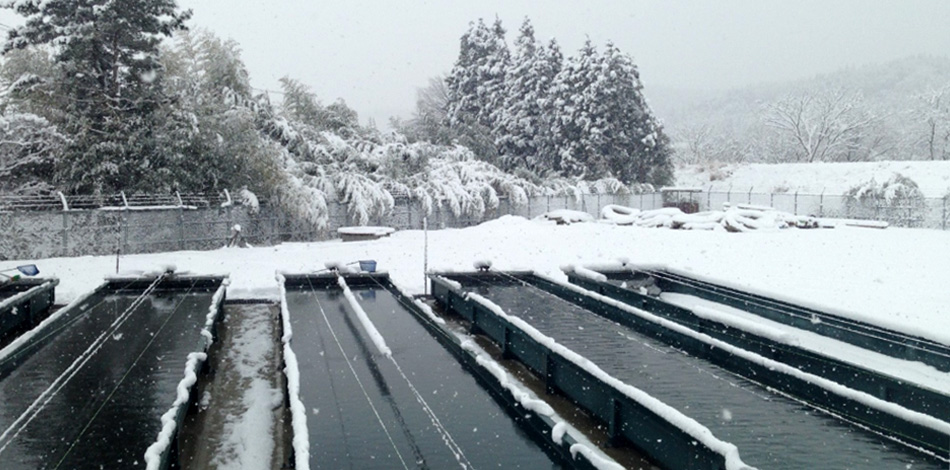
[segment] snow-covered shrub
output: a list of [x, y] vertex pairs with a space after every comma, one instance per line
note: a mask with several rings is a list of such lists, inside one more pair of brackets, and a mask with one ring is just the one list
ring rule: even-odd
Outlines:
[[315, 187], [311, 177], [301, 178], [288, 174], [284, 185], [278, 188], [279, 206], [298, 222], [304, 223], [318, 230], [326, 230], [328, 223], [328, 212], [325, 194]]
[[408, 146], [408, 163], [419, 161], [423, 157], [412, 157], [411, 155], [420, 153], [426, 155], [424, 171], [409, 175], [396, 183], [406, 188], [413, 198], [420, 201], [428, 214], [435, 207], [447, 207], [455, 217], [468, 216], [478, 218], [483, 216], [486, 211], [498, 209], [500, 196], [508, 197], [512, 204], [518, 206], [526, 205], [530, 195], [540, 194], [541, 189], [529, 181], [504, 172], [493, 165], [477, 159], [471, 151], [462, 146], [436, 146], [425, 143], [417, 143]]
[[260, 205], [259, 200], [256, 195], [245, 187], [243, 187], [239, 193], [239, 200], [243, 206], [247, 207], [249, 213], [253, 215], [258, 213], [260, 209]]
[[922, 192], [913, 180], [896, 172], [886, 183], [880, 184], [873, 178], [866, 183], [853, 187], [846, 193], [845, 206], [847, 217], [852, 218], [881, 220], [897, 226], [910, 227], [919, 227], [923, 222], [927, 207], [926, 200]]

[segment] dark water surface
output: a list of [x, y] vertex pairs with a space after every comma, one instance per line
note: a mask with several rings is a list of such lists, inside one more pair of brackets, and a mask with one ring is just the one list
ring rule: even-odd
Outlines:
[[509, 314], [523, 318], [544, 334], [589, 359], [609, 374], [648, 393], [705, 425], [720, 439], [737, 445], [744, 462], [762, 469], [946, 469], [947, 464], [909, 450], [875, 434], [862, 430], [771, 392], [732, 373], [681, 352], [532, 286], [484, 284], [476, 280], [463, 280], [467, 290], [478, 293], [497, 304]]
[[[404, 467], [441, 469], [461, 468], [464, 463], [470, 468], [559, 468], [513, 421], [491, 397], [433, 337], [404, 309], [390, 292], [382, 289], [353, 290], [363, 308], [384, 338], [402, 372], [376, 349], [339, 290], [316, 290], [310, 291], [288, 290], [287, 297], [293, 332], [292, 347], [298, 359], [301, 375], [301, 398], [308, 412], [307, 423], [310, 434], [310, 464], [313, 468], [392, 469]], [[425, 404], [413, 393], [403, 374], [407, 377]], [[439, 422], [424, 411], [427, 405]]]
[[130, 313], [127, 320], [118, 325], [117, 320], [141, 292], [117, 292], [92, 296], [80, 306], [82, 313], [66, 328], [60, 330], [54, 340], [38, 348], [16, 368], [0, 378], [0, 466], [3, 470], [60, 468], [69, 469], [130, 468], [144, 466], [144, 452], [155, 440], [161, 426], [160, 418], [175, 402], [177, 385], [183, 378], [188, 353], [202, 350], [201, 330], [214, 292], [183, 292], [158, 290]]

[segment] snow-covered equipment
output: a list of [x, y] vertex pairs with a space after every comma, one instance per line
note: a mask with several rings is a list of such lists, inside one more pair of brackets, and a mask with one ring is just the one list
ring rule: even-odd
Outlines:
[[4, 336], [27, 325], [32, 326], [44, 318], [47, 311], [53, 305], [55, 297], [55, 288], [59, 283], [59, 279], [24, 278], [13, 282], [0, 282], [0, 337]]
[[[767, 385], [776, 384], [781, 390], [806, 402], [830, 409], [848, 421], [863, 423], [885, 436], [897, 436], [911, 447], [946, 456], [950, 424], [944, 420], [950, 411], [950, 396], [940, 382], [931, 380], [932, 369], [950, 372], [950, 347], [923, 338], [906, 335], [770, 296], [749, 291], [685, 271], [667, 267], [663, 269], [621, 269], [605, 267], [594, 272], [584, 269], [565, 271], [571, 283], [603, 297], [604, 302], [629, 312], [646, 313], [701, 333], [710, 344], [725, 354], [722, 359], [710, 356], [713, 360], [740, 363], [744, 361], [756, 380]], [[651, 296], [636, 284], [663, 290], [661, 297]]]
[[372, 273], [376, 271], [377, 263], [375, 260], [359, 260], [358, 263], [361, 271], [366, 272]]
[[[0, 278], [0, 282], [16, 281], [20, 279], [20, 275], [21, 274], [28, 276], [35, 276], [39, 274], [39, 268], [34, 264], [27, 265], [23, 265], [8, 269], [0, 270], [0, 275], [7, 279]], [[4, 273], [18, 271], [20, 274], [10, 275]]]
[[476, 260], [473, 264], [474, 268], [478, 271], [489, 271], [493, 263], [489, 260]]

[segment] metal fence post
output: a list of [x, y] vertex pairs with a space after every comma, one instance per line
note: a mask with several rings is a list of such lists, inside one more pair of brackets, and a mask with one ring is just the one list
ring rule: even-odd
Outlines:
[[130, 253], [129, 247], [128, 236], [128, 216], [127, 211], [122, 211], [122, 241], [123, 239], [122, 248], [122, 252], [126, 253]]
[[61, 256], [65, 257], [69, 256], [68, 251], [68, 212], [64, 211], [62, 213], [62, 254]]
[[823, 201], [824, 195], [826, 188], [823, 188], [822, 192], [820, 196], [819, 211], [819, 217], [823, 217]]
[[228, 222], [228, 226], [225, 233], [229, 233], [231, 228], [234, 226], [233, 216], [232, 211], [232, 207], [233, 206], [229, 205], [226, 207]]
[[707, 212], [712, 210], [711, 202], [711, 198], [712, 186], [710, 186], [707, 191], [707, 203], [706, 208]]
[[185, 209], [181, 207], [179, 209], [178, 226], [179, 224], [179, 250], [185, 250], [184, 229], [184, 219], [183, 214]]
[[793, 214], [798, 215], [798, 196], [799, 192], [797, 189], [795, 194], [794, 201], [794, 209]]

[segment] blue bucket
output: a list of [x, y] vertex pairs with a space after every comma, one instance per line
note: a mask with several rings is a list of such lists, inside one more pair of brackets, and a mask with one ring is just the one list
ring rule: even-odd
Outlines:
[[374, 260], [360, 260], [359, 263], [360, 270], [364, 272], [368, 272], [372, 273], [376, 271], [377, 262]]

